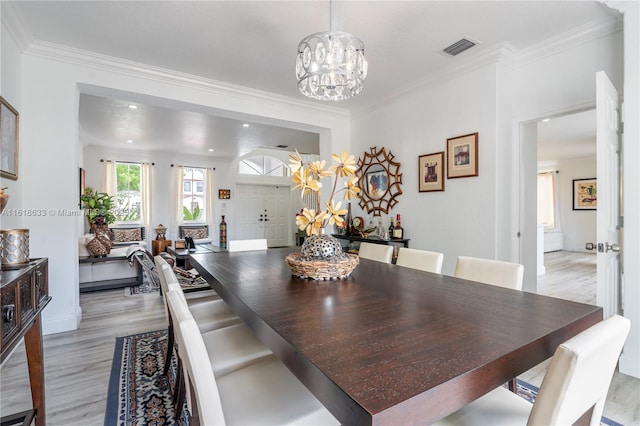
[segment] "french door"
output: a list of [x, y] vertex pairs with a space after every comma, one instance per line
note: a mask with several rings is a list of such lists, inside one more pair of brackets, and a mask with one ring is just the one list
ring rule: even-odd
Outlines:
[[265, 238], [269, 247], [278, 247], [290, 245], [292, 236], [290, 229], [294, 220], [294, 214], [291, 210], [290, 191], [289, 186], [273, 186], [238, 184], [236, 188], [237, 199], [236, 234], [232, 239], [250, 239]]

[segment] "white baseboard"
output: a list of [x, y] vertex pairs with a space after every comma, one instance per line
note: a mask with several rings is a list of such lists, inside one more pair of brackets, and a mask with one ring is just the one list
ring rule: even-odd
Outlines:
[[68, 315], [62, 317], [52, 318], [47, 318], [47, 320], [42, 322], [42, 331], [43, 335], [55, 334], [58, 333], [77, 330], [77, 329], [82, 318], [82, 310], [79, 305], [74, 312]]

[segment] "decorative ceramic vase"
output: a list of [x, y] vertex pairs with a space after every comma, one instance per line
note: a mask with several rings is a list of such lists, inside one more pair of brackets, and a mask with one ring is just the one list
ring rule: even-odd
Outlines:
[[95, 257], [100, 257], [108, 255], [111, 251], [112, 245], [111, 231], [109, 229], [107, 224], [102, 224], [94, 223], [94, 228], [95, 237], [90, 241], [86, 245], [87, 250]]
[[310, 260], [332, 258], [343, 254], [342, 248], [340, 243], [334, 236], [323, 234], [318, 235], [313, 235], [306, 238], [301, 247], [300, 253], [305, 259]]
[[166, 235], [167, 227], [161, 224], [158, 225], [158, 226], [154, 228], [154, 229], [156, 233], [156, 240], [166, 240]]
[[354, 255], [343, 253], [340, 242], [334, 237], [330, 235], [321, 234], [307, 237], [301, 247], [300, 253], [291, 253], [285, 259], [294, 276], [301, 278], [317, 280], [331, 280], [347, 278], [359, 263], [359, 257]]

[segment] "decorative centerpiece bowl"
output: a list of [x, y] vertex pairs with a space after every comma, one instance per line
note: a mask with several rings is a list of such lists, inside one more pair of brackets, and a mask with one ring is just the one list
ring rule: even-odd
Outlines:
[[[296, 217], [296, 224], [300, 230], [306, 232], [307, 237], [302, 245], [300, 253], [291, 253], [284, 259], [294, 276], [307, 279], [320, 280], [329, 280], [342, 279], [348, 277], [359, 263], [359, 256], [343, 253], [340, 242], [332, 236], [323, 234], [325, 226], [334, 224], [341, 228], [345, 222], [342, 216], [347, 213], [347, 209], [340, 209], [341, 202], [335, 203], [333, 198], [336, 193], [337, 183], [340, 176], [348, 178], [340, 190], [345, 192], [344, 198], [351, 200], [359, 191], [355, 174], [355, 164], [354, 157], [344, 152], [341, 157], [333, 153], [332, 157], [336, 163], [325, 171], [325, 161], [304, 162], [298, 152], [290, 155], [292, 176], [292, 180], [300, 190], [303, 197], [314, 191], [316, 203], [315, 208], [304, 208]], [[335, 175], [330, 198], [325, 204], [326, 210], [320, 210], [320, 190], [322, 186], [320, 178]]]
[[317, 280], [329, 280], [347, 278], [359, 263], [359, 258], [355, 255], [343, 253], [341, 245], [337, 239], [328, 235], [321, 234], [319, 235], [313, 235], [307, 238], [302, 245], [300, 253], [291, 253], [284, 259], [295, 277]]

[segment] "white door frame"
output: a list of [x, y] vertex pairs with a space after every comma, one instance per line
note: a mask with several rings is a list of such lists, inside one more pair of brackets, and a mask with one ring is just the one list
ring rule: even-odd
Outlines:
[[544, 114], [516, 119], [513, 121], [514, 137], [517, 142], [517, 147], [514, 153], [514, 160], [519, 166], [514, 177], [517, 183], [515, 186], [517, 193], [514, 199], [518, 201], [518, 206], [514, 223], [518, 223], [518, 229], [514, 232], [519, 233], [516, 258], [524, 267], [525, 273], [523, 290], [537, 293], [537, 197], [527, 197], [527, 194], [536, 194], [537, 180], [537, 123], [543, 119], [560, 117], [595, 109], [595, 102], [577, 105]]

